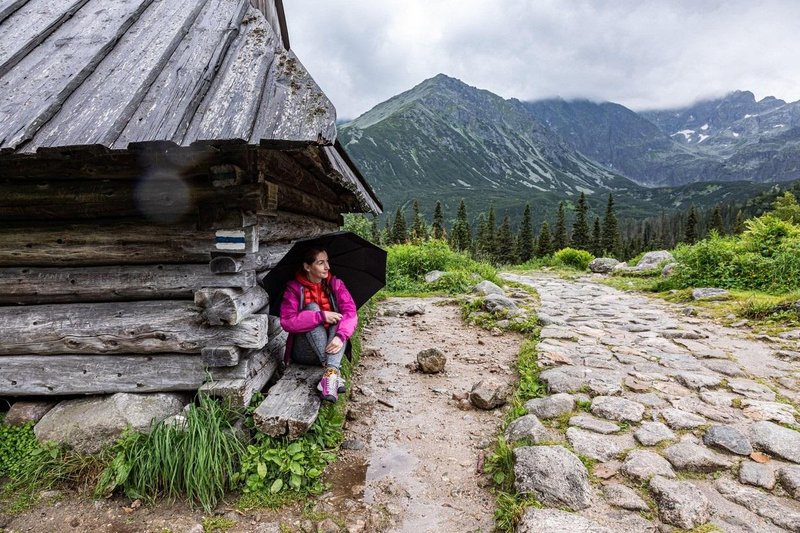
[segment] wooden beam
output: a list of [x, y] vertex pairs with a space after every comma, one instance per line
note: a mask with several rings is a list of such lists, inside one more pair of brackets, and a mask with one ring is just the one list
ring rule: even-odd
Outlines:
[[272, 244], [278, 241], [291, 241], [337, 231], [339, 227], [337, 222], [321, 219], [317, 216], [309, 216], [279, 210], [276, 217], [258, 217], [259, 235], [260, 243]]
[[286, 341], [288, 334], [282, 332], [281, 334], [271, 337], [267, 345], [261, 349], [250, 350], [240, 358], [239, 362], [236, 366], [209, 368], [209, 372], [213, 381], [217, 381], [227, 379], [243, 379], [252, 378], [266, 366], [273, 366], [272, 373], [276, 370], [281, 363]]
[[222, 346], [220, 347], [207, 347], [201, 349], [201, 356], [205, 365], [212, 368], [219, 367], [233, 367], [239, 364], [241, 351], [237, 346]]
[[234, 327], [215, 327], [203, 325], [196, 307], [185, 301], [147, 301], [143, 302], [49, 305], [15, 307], [0, 307], [0, 329], [2, 336], [0, 355], [111, 354], [192, 353], [200, 353], [203, 347], [231, 345], [246, 348], [262, 348], [267, 342], [268, 320], [267, 315], [252, 315]]
[[214, 275], [205, 264], [165, 265], [89, 267], [79, 268], [40, 268], [26, 267], [0, 268], [0, 305], [90, 302], [171, 299], [192, 299], [194, 290], [201, 287], [235, 287], [248, 288], [256, 285], [255, 271], [243, 271], [226, 275]]
[[83, 355], [60, 355], [56, 356], [12, 356], [0, 357], [0, 395], [14, 396], [47, 395], [100, 394], [122, 392], [196, 391], [207, 378], [202, 359], [197, 355], [113, 356]]
[[315, 366], [311, 367], [298, 365], [291, 365], [279, 381], [269, 389], [266, 399], [257, 407], [253, 414], [253, 419], [257, 429], [268, 435], [275, 437], [287, 436], [290, 440], [296, 438], [308, 431], [316, 419], [321, 403], [316, 387], [322, 375], [323, 368]]
[[194, 291], [194, 304], [202, 309], [201, 315], [208, 324], [214, 326], [226, 325], [231, 326], [237, 325], [246, 318], [267, 306], [269, 302], [269, 297], [266, 291], [258, 285], [247, 289], [229, 288], [205, 288]]

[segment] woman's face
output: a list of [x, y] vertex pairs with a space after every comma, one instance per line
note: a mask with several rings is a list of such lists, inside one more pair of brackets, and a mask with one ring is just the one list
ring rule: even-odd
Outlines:
[[322, 251], [316, 255], [314, 261], [310, 264], [304, 263], [304, 268], [310, 281], [317, 283], [328, 277], [329, 271], [328, 256], [326, 252]]

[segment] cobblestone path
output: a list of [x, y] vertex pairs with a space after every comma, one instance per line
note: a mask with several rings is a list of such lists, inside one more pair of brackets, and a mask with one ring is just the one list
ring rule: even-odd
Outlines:
[[[728, 328], [681, 313], [686, 307], [624, 292], [586, 280], [570, 281], [544, 276], [527, 277], [508, 274], [504, 278], [534, 286], [541, 296], [540, 318], [544, 321], [539, 347], [540, 379], [548, 385], [550, 397], [528, 401], [526, 418], [508, 429], [508, 438], [526, 437], [540, 445], [517, 449], [515, 467], [518, 490], [531, 491], [548, 506], [543, 510], [529, 509], [518, 531], [671, 531], [673, 527], [691, 529], [710, 522], [724, 532], [800, 531], [800, 349], [799, 340], [755, 337], [746, 330]], [[569, 448], [589, 465], [588, 480], [580, 462], [564, 448]], [[574, 513], [557, 510], [570, 507]]]

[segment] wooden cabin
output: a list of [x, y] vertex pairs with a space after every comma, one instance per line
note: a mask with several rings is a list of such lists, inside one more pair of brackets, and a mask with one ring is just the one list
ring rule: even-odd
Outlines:
[[0, 0], [0, 396], [50, 396], [134, 392], [207, 390], [245, 405], [274, 373], [287, 336], [266, 312], [269, 301], [258, 280], [281, 258], [293, 240], [339, 229], [341, 212], [381, 212], [378, 199], [336, 141], [335, 109], [290, 49], [281, 0]]

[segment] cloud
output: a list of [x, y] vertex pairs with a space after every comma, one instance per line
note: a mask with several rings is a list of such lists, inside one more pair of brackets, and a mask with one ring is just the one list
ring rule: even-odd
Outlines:
[[440, 72], [504, 96], [530, 100], [556, 96], [617, 102], [635, 109], [679, 107], [702, 98], [719, 96], [736, 89], [751, 90], [760, 98], [769, 95], [789, 100], [800, 100], [800, 35], [795, 28], [800, 17], [800, 3], [793, 0], [744, 0], [602, 1], [508, 0], [500, 3], [481, 0], [342, 0], [335, 2], [292, 0], [284, 4], [293, 49], [337, 107], [340, 116], [350, 118]]

